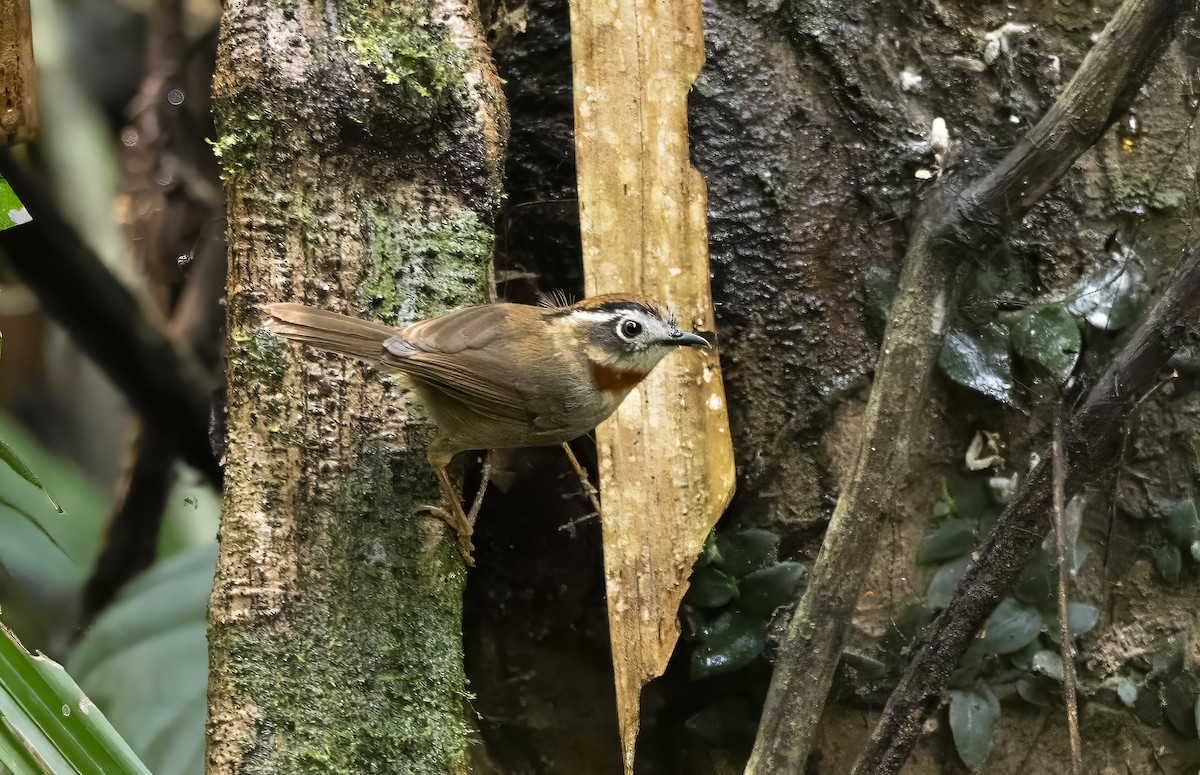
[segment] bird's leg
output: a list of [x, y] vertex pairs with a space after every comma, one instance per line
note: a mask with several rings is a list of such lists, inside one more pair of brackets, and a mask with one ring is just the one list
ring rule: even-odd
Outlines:
[[419, 508], [439, 517], [456, 532], [458, 547], [466, 565], [471, 567], [475, 565], [472, 554], [474, 548], [471, 539], [473, 528], [473, 519], [469, 519], [463, 511], [460, 493], [453, 485], [447, 470], [454, 453], [446, 449], [435, 440], [429, 447], [429, 460], [439, 483], [442, 506], [428, 505]]
[[487, 487], [490, 480], [492, 465], [492, 453], [490, 450], [485, 453], [482, 469], [480, 483], [471, 507], [466, 516], [467, 523], [472, 530], [480, 510]]
[[601, 513], [598, 497], [599, 493], [591, 483], [586, 471], [579, 462], [570, 447], [569, 443], [563, 443], [562, 447], [581, 483], [584, 493], [588, 498], [593, 508], [593, 512], [581, 517], [572, 520], [564, 525], [560, 526], [559, 530], [570, 530], [573, 538], [575, 526], [594, 517], [599, 517]]

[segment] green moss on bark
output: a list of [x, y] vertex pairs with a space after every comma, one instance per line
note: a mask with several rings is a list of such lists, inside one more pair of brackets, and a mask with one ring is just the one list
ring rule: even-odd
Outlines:
[[[461, 635], [462, 592], [467, 574], [443, 526], [437, 520], [413, 516], [418, 505], [436, 502], [437, 489], [420, 454], [398, 455], [375, 440], [360, 447], [353, 470], [323, 518], [333, 521], [322, 546], [314, 546], [301, 563], [305, 601], [297, 601], [288, 616], [290, 627], [267, 641], [254, 630], [225, 629], [212, 646], [238, 656], [235, 695], [257, 698], [262, 716], [275, 724], [258, 726], [250, 761], [268, 764], [270, 772], [358, 774], [366, 771], [440, 774], [466, 772], [468, 730], [463, 711], [467, 698]], [[430, 430], [415, 428], [410, 441], [423, 446]]]
[[466, 210], [454, 218], [425, 225], [415, 225], [379, 210], [373, 210], [368, 214], [370, 270], [359, 288], [359, 297], [377, 319], [392, 324], [432, 317], [454, 309], [485, 302], [489, 263], [492, 255], [494, 234], [472, 211]]
[[365, 0], [347, 0], [341, 4], [343, 36], [339, 39], [347, 45], [359, 64], [372, 72], [386, 85], [401, 85], [418, 97], [433, 98], [462, 93], [467, 60], [463, 52], [452, 43], [444, 27], [432, 25], [412, 8], [403, 4], [385, 6]]

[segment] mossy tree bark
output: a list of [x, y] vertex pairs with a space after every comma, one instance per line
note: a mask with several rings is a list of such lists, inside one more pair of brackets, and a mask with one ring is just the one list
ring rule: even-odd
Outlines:
[[461, 603], [465, 572], [445, 525], [416, 509], [438, 497], [425, 454], [431, 423], [385, 375], [352, 361], [291, 347], [261, 330], [260, 304], [288, 299], [393, 323], [485, 300], [507, 124], [503, 101], [473, 4], [449, 0], [393, 4], [252, 0], [226, 4], [214, 91], [219, 136], [215, 144], [225, 169], [229, 224], [227, 478], [218, 567], [210, 605], [208, 772], [453, 772], [466, 770], [465, 678], [462, 665]]

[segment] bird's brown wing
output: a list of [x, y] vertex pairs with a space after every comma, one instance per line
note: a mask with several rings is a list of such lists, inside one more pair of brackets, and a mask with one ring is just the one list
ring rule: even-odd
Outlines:
[[546, 325], [541, 311], [533, 307], [511, 304], [497, 304], [466, 309], [406, 327], [384, 343], [383, 363], [427, 382], [442, 392], [484, 415], [498, 419], [532, 423], [536, 418], [518, 384], [521, 374], [517, 340], [528, 336], [543, 337], [537, 329]]

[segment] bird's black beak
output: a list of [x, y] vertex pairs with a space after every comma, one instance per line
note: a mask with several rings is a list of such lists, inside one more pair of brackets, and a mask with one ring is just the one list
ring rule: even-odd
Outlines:
[[664, 343], [671, 346], [679, 346], [710, 347], [709, 341], [703, 337], [697, 334], [685, 332], [674, 328]]

